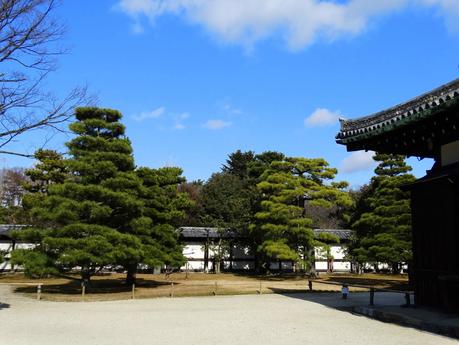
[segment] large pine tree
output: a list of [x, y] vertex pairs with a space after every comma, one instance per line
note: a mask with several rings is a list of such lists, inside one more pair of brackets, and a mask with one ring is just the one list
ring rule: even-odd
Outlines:
[[[122, 115], [114, 110], [94, 108], [78, 108], [75, 113], [77, 121], [71, 124], [70, 128], [77, 136], [67, 143], [70, 157], [65, 163], [69, 174], [65, 180], [48, 185], [46, 194], [41, 193], [40, 198], [30, 198], [30, 203], [26, 204], [37, 226], [23, 235], [34, 234], [40, 242], [35, 254], [47, 257], [41, 260], [48, 265], [51, 261], [60, 271], [80, 266], [82, 278], [87, 279], [98, 269], [110, 264], [127, 264], [141, 261], [142, 255], [141, 241], [132, 233], [132, 221], [141, 216], [142, 204], [136, 197], [134, 191], [138, 190], [141, 184], [134, 172], [134, 162], [130, 142], [124, 135], [124, 127], [119, 121]], [[16, 255], [20, 260], [24, 255], [26, 270], [28, 253], [24, 252]]]
[[[122, 115], [116, 110], [95, 108], [80, 108], [76, 110], [76, 121], [69, 126], [76, 135], [68, 144], [70, 158], [65, 160], [65, 177], [58, 174], [53, 179], [53, 183], [46, 183], [46, 192], [39, 188], [31, 194], [24, 206], [28, 209], [36, 227], [23, 232], [22, 236], [36, 241], [39, 245], [32, 251], [18, 251], [15, 255], [16, 261], [26, 267], [34, 267], [34, 272], [40, 272], [39, 267], [43, 266], [43, 272], [49, 272], [49, 266], [61, 270], [68, 270], [77, 267], [81, 268], [82, 278], [87, 279], [99, 269], [107, 265], [122, 265], [128, 270], [127, 281], [133, 282], [138, 264], [143, 263], [154, 265], [177, 261], [181, 256], [181, 249], [169, 229], [155, 227], [151, 209], [159, 206], [148, 203], [147, 191], [150, 187], [143, 175], [135, 170], [132, 148], [129, 140], [124, 134], [125, 128], [119, 121]], [[49, 174], [43, 174], [47, 165], [39, 164], [32, 175], [46, 182]], [[175, 260], [167, 259], [174, 256]]]
[[374, 177], [358, 202], [361, 212], [357, 216], [352, 226], [356, 231], [356, 237], [350, 248], [350, 254], [357, 261], [361, 263], [367, 262], [372, 263], [386, 263], [391, 266], [393, 273], [399, 272], [402, 263], [408, 263], [411, 259], [411, 218], [409, 192], [403, 191], [400, 187], [414, 181], [415, 177], [408, 172], [413, 169], [405, 163], [405, 157], [400, 155], [386, 154], [376, 154], [373, 159], [378, 162]]
[[343, 190], [348, 184], [329, 182], [335, 178], [336, 169], [330, 168], [325, 160], [321, 159], [293, 158], [286, 158], [280, 161], [273, 161], [263, 173], [257, 187], [262, 195], [261, 210], [255, 214], [256, 223], [251, 226], [252, 235], [258, 246], [257, 250], [260, 261], [264, 263], [264, 267], [268, 268], [268, 262], [275, 260], [287, 260], [302, 263], [303, 268], [307, 269], [311, 267], [313, 256], [313, 248], [317, 243], [313, 235], [312, 229], [313, 220], [305, 215], [305, 202], [312, 206], [331, 207], [336, 205], [343, 206], [350, 206], [351, 201], [347, 193]]

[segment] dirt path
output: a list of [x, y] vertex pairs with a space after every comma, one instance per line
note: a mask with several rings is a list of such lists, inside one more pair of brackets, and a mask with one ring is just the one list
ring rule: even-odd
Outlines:
[[[439, 345], [458, 344], [455, 340], [354, 315], [344, 310], [366, 298], [365, 294], [355, 294], [348, 300], [341, 300], [337, 293], [280, 295], [261, 295], [170, 298], [82, 303], [72, 303], [26, 300], [12, 296], [0, 285], [0, 291], [9, 304], [9, 308], [0, 309], [0, 344], [17, 345], [62, 345], [105, 345], [198, 344], [202, 345], [257, 344], [289, 345], [293, 344], [324, 345], [368, 345], [396, 345]], [[394, 298], [390, 295], [381, 295], [387, 304]]]

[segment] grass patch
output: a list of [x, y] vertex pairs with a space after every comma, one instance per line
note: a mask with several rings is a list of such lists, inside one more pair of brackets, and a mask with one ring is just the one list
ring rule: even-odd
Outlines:
[[403, 291], [407, 291], [411, 289], [409, 284], [407, 275], [374, 274], [368, 273], [359, 275], [355, 274], [331, 274], [320, 277], [320, 280], [352, 285], [352, 284], [373, 287], [377, 288]]
[[[289, 274], [285, 275], [271, 275], [267, 276], [226, 273], [222, 274], [189, 273], [187, 277], [186, 273], [174, 273], [169, 276], [148, 274], [138, 274], [135, 289], [135, 298], [143, 298], [195, 296], [254, 294], [260, 293], [260, 282], [262, 293], [290, 293], [307, 292], [308, 279], [302, 275]], [[0, 275], [0, 283], [15, 283], [15, 292], [23, 294], [32, 298], [36, 298], [37, 284], [42, 283], [42, 299], [52, 301], [82, 301], [82, 286], [78, 275], [73, 275], [35, 280], [26, 278], [22, 273]], [[132, 286], [126, 285], [124, 281], [125, 275], [117, 273], [93, 276], [90, 283], [86, 285], [85, 301], [119, 300], [132, 298]], [[321, 274], [320, 279], [326, 281], [394, 289], [400, 290], [408, 288], [407, 277], [376, 274], [355, 275], [349, 274]], [[314, 292], [321, 292], [340, 291], [340, 286], [336, 286], [314, 282]], [[351, 291], [365, 291], [367, 289], [351, 288]], [[33, 285], [20, 285], [22, 284], [35, 284]]]

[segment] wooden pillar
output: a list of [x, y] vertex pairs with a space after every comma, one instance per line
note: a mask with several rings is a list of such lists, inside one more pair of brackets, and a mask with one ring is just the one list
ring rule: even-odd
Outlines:
[[205, 244], [204, 259], [204, 270], [207, 274], [208, 271], [209, 257], [209, 242], [207, 237]]
[[[12, 247], [11, 251], [14, 251], [16, 247], [16, 240], [14, 239], [12, 239], [12, 245], [11, 249]], [[10, 269], [11, 271], [15, 271], [14, 267], [13, 263], [12, 265], [10, 260]]]
[[229, 270], [232, 271], [233, 271], [233, 249], [234, 243], [232, 243], [230, 244], [229, 261]]
[[370, 291], [370, 306], [373, 306], [374, 304], [374, 295], [375, 291], [374, 288], [371, 288]]

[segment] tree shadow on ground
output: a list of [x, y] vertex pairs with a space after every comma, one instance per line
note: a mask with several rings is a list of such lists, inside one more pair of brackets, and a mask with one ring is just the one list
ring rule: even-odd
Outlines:
[[[299, 289], [295, 290], [287, 289], [269, 288], [273, 293], [282, 295], [287, 297], [320, 304], [330, 308], [336, 309], [344, 311], [351, 311], [355, 304], [352, 297], [344, 301], [340, 292], [326, 291], [317, 290], [307, 291], [304, 289]], [[359, 297], [365, 295], [369, 295], [368, 293], [362, 292], [356, 292], [351, 295], [359, 294]]]
[[[377, 321], [395, 324], [400, 326], [438, 334], [448, 337], [457, 339], [459, 336], [453, 328], [444, 327], [443, 322], [449, 318], [457, 319], [457, 315], [447, 314], [438, 309], [424, 307], [420, 307], [412, 305], [408, 307], [404, 302], [404, 294], [392, 292], [375, 293], [374, 302], [374, 306], [369, 305], [369, 292], [351, 292], [347, 299], [343, 299], [340, 292], [315, 293], [311, 291], [300, 293], [291, 293], [276, 289], [270, 289], [274, 292], [287, 297], [310, 302], [320, 304], [326, 307], [345, 312], [361, 317]], [[356, 312], [356, 307], [367, 307], [379, 313], [371, 313], [372, 316], [361, 314]], [[420, 316], [426, 312], [433, 312], [433, 316], [428, 317]], [[387, 314], [381, 313], [381, 311], [388, 312]]]
[[363, 277], [329, 276], [322, 280], [325, 282], [334, 282], [342, 284], [355, 285], [375, 286], [375, 287], [388, 289], [402, 291], [407, 291], [412, 290], [408, 282], [403, 280], [397, 279], [388, 279], [382, 278], [380, 279], [372, 277], [370, 278]]
[[10, 308], [10, 304], [5, 303], [1, 303], [0, 301], [0, 310]]
[[[109, 278], [105, 279], [95, 279], [88, 282], [85, 287], [86, 293], [103, 294], [111, 294], [115, 293], [128, 292], [132, 291], [132, 285], [125, 283], [124, 279], [118, 279]], [[72, 280], [65, 283], [55, 284], [47, 284], [42, 286], [42, 293], [72, 295], [78, 295], [82, 293], [82, 289], [81, 280]], [[155, 288], [166, 285], [170, 285], [170, 282], [165, 282], [149, 280], [138, 278], [135, 284], [136, 288]], [[36, 293], [37, 289], [37, 286], [20, 286], [15, 289], [15, 292], [24, 293]], [[173, 284], [179, 284], [178, 282]]]
[[251, 278], [258, 280], [271, 281], [299, 281], [304, 280], [308, 278], [305, 274], [293, 273], [279, 273], [265, 274], [261, 274], [242, 272], [230, 272], [233, 274], [238, 277]]

